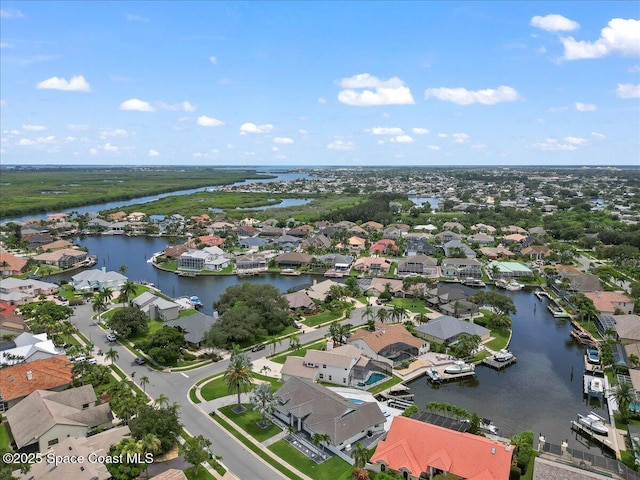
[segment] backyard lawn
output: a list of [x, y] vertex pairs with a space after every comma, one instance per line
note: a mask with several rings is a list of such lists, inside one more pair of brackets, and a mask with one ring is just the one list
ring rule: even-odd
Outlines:
[[259, 442], [262, 442], [281, 432], [283, 430], [270, 422], [268, 427], [263, 429], [257, 424], [262, 418], [259, 412], [251, 410], [251, 406], [248, 404], [242, 404], [248, 409], [244, 413], [238, 414], [234, 413], [232, 409], [237, 405], [235, 403], [234, 405], [226, 406], [219, 409], [222, 413], [239, 426], [243, 430], [254, 438]]
[[321, 313], [314, 315], [306, 317], [303, 323], [307, 326], [312, 327], [335, 320], [341, 317], [343, 313], [336, 314], [330, 311], [326, 311]]
[[11, 450], [11, 443], [9, 434], [7, 429], [7, 425], [7, 423], [0, 424], [0, 448]]
[[320, 464], [317, 464], [313, 461], [283, 440], [281, 440], [268, 447], [273, 452], [281, 458], [285, 460], [291, 465], [315, 480], [352, 480], [353, 466], [340, 458], [335, 456]]
[[398, 305], [409, 311], [416, 313], [421, 313], [426, 314], [432, 311], [426, 308], [424, 302], [418, 299], [412, 298], [394, 298], [390, 303], [390, 305]]
[[391, 387], [401, 382], [403, 380], [399, 377], [394, 375], [393, 377], [367, 390], [370, 393], [374, 395]]
[[486, 343], [487, 347], [495, 351], [499, 351], [501, 349], [506, 348], [508, 341], [510, 337], [510, 330], [506, 328], [499, 329], [491, 329], [491, 335], [494, 339]]

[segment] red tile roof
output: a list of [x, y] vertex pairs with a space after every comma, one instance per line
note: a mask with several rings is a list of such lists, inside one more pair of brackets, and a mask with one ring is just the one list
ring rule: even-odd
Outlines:
[[5, 271], [9, 270], [13, 272], [21, 272], [26, 265], [27, 260], [13, 255], [9, 253], [0, 253], [0, 265], [4, 265], [0, 269], [0, 271]]
[[429, 472], [430, 466], [470, 480], [507, 480], [509, 477], [513, 448], [499, 442], [471, 434], [458, 432], [409, 418], [398, 416], [393, 419], [391, 427], [385, 440], [379, 443], [370, 463], [383, 463], [390, 469], [397, 471], [404, 469], [408, 470], [411, 476], [419, 477], [422, 472]]
[[[24, 397], [37, 390], [49, 390], [71, 384], [72, 378], [72, 371], [73, 365], [65, 355], [59, 355], [54, 357], [19, 364], [0, 369], [0, 393], [4, 401], [9, 401], [19, 398]], [[27, 377], [27, 371], [31, 371], [31, 381]]]

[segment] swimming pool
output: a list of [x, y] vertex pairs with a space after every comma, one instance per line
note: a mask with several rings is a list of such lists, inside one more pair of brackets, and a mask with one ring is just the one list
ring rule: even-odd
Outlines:
[[374, 384], [378, 383], [384, 379], [387, 378], [387, 375], [377, 372], [373, 372], [366, 378], [365, 382], [362, 382], [358, 383], [359, 388], [360, 387], [368, 387]]
[[364, 401], [359, 399], [349, 398], [348, 400], [352, 403], [353, 403], [358, 405], [366, 403]]

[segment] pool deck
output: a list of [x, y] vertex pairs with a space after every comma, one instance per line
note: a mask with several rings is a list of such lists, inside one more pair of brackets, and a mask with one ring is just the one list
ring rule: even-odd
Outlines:
[[384, 427], [386, 432], [390, 429], [393, 417], [401, 415], [404, 410], [390, 407], [384, 402], [379, 401], [370, 393], [365, 391], [352, 388], [340, 387], [326, 387], [343, 397], [349, 399], [359, 400], [363, 402], [373, 402], [377, 403], [385, 416], [386, 420]]

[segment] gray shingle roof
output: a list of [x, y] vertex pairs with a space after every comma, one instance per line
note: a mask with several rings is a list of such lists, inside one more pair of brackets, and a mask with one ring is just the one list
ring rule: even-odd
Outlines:
[[449, 316], [444, 315], [414, 328], [416, 331], [446, 341], [454, 338], [461, 334], [476, 335], [483, 336], [491, 331], [481, 326]]

